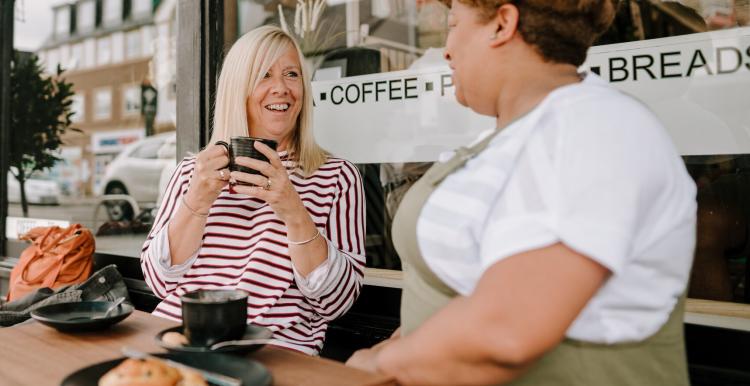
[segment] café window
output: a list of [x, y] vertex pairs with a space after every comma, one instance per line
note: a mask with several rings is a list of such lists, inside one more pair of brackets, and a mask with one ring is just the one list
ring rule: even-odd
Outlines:
[[[80, 0], [70, 7], [78, 28], [75, 33], [82, 38], [70, 43], [69, 56], [59, 45], [41, 52], [46, 70], [52, 71], [55, 63], [69, 64], [71, 70], [66, 75], [77, 93], [73, 96], [71, 107], [73, 124], [80, 132], [69, 131], [61, 139], [64, 144], [59, 150], [59, 160], [44, 177], [60, 186], [58, 195], [52, 199], [59, 205], [39, 205], [39, 200], [31, 199], [28, 214], [29, 218], [82, 224], [96, 234], [96, 252], [137, 259], [153, 219], [152, 212], [158, 205], [159, 190], [165, 186], [176, 164], [175, 153], [177, 135], [175, 126], [176, 106], [174, 91], [177, 75], [176, 56], [177, 26], [177, 2], [155, 2], [151, 0]], [[147, 73], [158, 94], [158, 110], [153, 122], [154, 135], [147, 137], [144, 122], [140, 117], [140, 85]], [[105, 28], [129, 7], [132, 20], [138, 15], [138, 27], [119, 32], [95, 33], [98, 3], [101, 3], [101, 18]], [[97, 66], [125, 59], [146, 59], [126, 62], [111, 75], [104, 77]], [[9, 204], [8, 216], [15, 219], [23, 217], [21, 202], [14, 201]], [[153, 7], [172, 7], [164, 12], [166, 18], [147, 22]], [[133, 199], [126, 201], [106, 201], [105, 196], [110, 194], [124, 194]], [[144, 33], [144, 29], [156, 31], [156, 27], [162, 27], [158, 39], [155, 33]], [[146, 52], [147, 45], [159, 55]], [[112, 67], [105, 67], [103, 71], [112, 74]], [[53, 25], [50, 38], [56, 37], [55, 29]], [[22, 245], [14, 236], [10, 241]], [[17, 220], [10, 220], [9, 224], [16, 224]]]
[[[494, 127], [494, 120], [470, 112], [455, 103], [450, 71], [441, 53], [447, 33], [447, 8], [437, 0], [367, 0], [358, 2], [327, 1], [321, 12], [306, 17], [316, 18], [314, 33], [305, 29], [304, 15], [294, 3], [283, 2], [276, 8], [264, 7], [252, 1], [240, 1], [237, 10], [239, 35], [263, 24], [284, 25], [299, 41], [309, 66], [314, 70], [315, 129], [318, 142], [334, 154], [357, 163], [364, 182], [367, 205], [367, 265], [372, 268], [400, 269], [400, 262], [390, 240], [391, 220], [405, 192], [431, 165], [441, 153], [471, 142], [481, 131]], [[581, 70], [597, 73], [611, 84], [643, 100], [665, 124], [699, 189], [698, 242], [689, 292], [690, 297], [750, 303], [750, 291], [747, 284], [750, 243], [750, 138], [746, 129], [750, 122], [747, 113], [750, 106], [750, 6], [747, 1], [717, 0], [684, 1], [623, 1], [613, 27], [594, 46]]]

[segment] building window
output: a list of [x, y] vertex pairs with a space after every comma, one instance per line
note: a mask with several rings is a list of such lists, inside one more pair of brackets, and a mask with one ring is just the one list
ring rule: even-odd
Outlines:
[[142, 43], [142, 35], [141, 30], [137, 29], [126, 33], [126, 59], [131, 59], [138, 58], [143, 56]]
[[77, 94], [73, 95], [72, 99], [71, 110], [74, 113], [70, 119], [74, 122], [85, 122], [85, 95], [81, 93], [82, 94]]
[[122, 18], [123, 11], [122, 7], [123, 5], [122, 0], [106, 0], [103, 4], [103, 24], [106, 26], [116, 26], [121, 22]]
[[57, 67], [60, 61], [59, 52], [57, 49], [52, 49], [47, 52], [46, 61], [47, 69], [48, 73], [52, 74], [56, 73]]
[[59, 47], [59, 61], [64, 70], [66, 70], [70, 68], [70, 62], [71, 46], [66, 44], [64, 44]]
[[144, 47], [145, 55], [150, 56], [154, 55], [154, 49], [153, 45], [154, 37], [154, 27], [150, 26], [145, 26], [142, 28], [143, 34], [143, 43]]
[[96, 11], [95, 2], [91, 0], [80, 1], [77, 6], [76, 25], [78, 33], [85, 33], [89, 32], [93, 30], [95, 26], [95, 21]]
[[132, 85], [123, 87], [123, 115], [131, 116], [140, 114], [141, 104], [141, 93], [140, 86], [136, 85]]
[[112, 96], [111, 89], [107, 88], [97, 90], [94, 95], [94, 120], [105, 120], [110, 118], [111, 114]]
[[136, 18], [148, 15], [152, 12], [152, 0], [131, 0], [132, 14], [133, 18]]
[[74, 69], [83, 67], [84, 57], [84, 47], [83, 43], [79, 43], [72, 45], [71, 50], [69, 61], [69, 69], [73, 70]]
[[97, 40], [97, 65], [103, 65], [111, 63], [111, 39], [108, 35], [107, 37], [101, 38]]
[[59, 39], [67, 37], [69, 35], [70, 27], [70, 8], [67, 6], [62, 6], [64, 7], [57, 8], [55, 12], [55, 22], [54, 20], [55, 28], [55, 37]]
[[83, 68], [87, 68], [92, 67], [96, 65], [96, 39], [91, 38], [84, 41], [84, 49]]

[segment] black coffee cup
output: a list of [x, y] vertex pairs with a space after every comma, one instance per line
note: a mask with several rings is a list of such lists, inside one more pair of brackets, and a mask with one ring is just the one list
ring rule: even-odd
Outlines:
[[183, 333], [191, 346], [197, 346], [206, 347], [222, 341], [242, 339], [247, 325], [247, 293], [240, 290], [215, 290], [203, 289], [184, 294], [180, 298], [182, 305]]
[[230, 160], [228, 168], [232, 171], [238, 171], [251, 174], [261, 174], [259, 171], [236, 164], [235, 159], [237, 157], [248, 157], [266, 162], [270, 162], [268, 158], [254, 147], [255, 141], [260, 141], [275, 151], [277, 147], [277, 143], [275, 140], [260, 138], [236, 136], [230, 139], [230, 145], [223, 141], [216, 142], [217, 145], [225, 146]]

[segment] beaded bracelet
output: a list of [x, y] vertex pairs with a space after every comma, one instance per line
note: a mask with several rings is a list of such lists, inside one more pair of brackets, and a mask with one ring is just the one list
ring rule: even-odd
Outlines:
[[288, 244], [295, 245], [303, 245], [311, 242], [318, 238], [321, 234], [318, 230], [315, 235], [311, 238], [310, 239], [298, 242], [292, 241], [288, 239], [287, 238]]
[[209, 215], [209, 213], [202, 213], [198, 212], [189, 206], [186, 201], [184, 194], [181, 198], [182, 204], [194, 215], [203, 218], [207, 218]]

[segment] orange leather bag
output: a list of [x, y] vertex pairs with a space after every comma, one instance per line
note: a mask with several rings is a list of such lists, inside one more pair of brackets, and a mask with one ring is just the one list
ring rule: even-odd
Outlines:
[[43, 287], [56, 288], [71, 284], [84, 282], [91, 274], [95, 245], [94, 238], [91, 232], [78, 223], [66, 228], [54, 227], [37, 227], [30, 230], [20, 238], [24, 240], [29, 240], [33, 243], [23, 251], [17, 264], [13, 269], [10, 276], [10, 287], [8, 297], [9, 301], [17, 300], [33, 291]]

